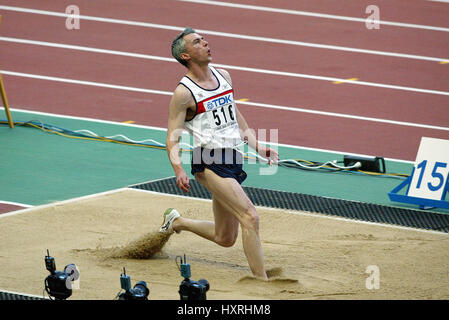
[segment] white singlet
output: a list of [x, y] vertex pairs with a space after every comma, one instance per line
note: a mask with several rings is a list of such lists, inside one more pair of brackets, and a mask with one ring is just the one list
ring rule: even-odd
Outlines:
[[242, 143], [236, 113], [232, 87], [222, 75], [214, 68], [210, 66], [210, 69], [213, 75], [217, 80], [218, 84], [217, 88], [209, 90], [201, 87], [188, 77], [184, 76], [179, 83], [184, 85], [191, 93], [196, 103], [196, 112], [193, 119], [185, 122], [185, 126], [187, 130], [193, 137], [194, 148], [199, 147], [208, 149], [231, 148], [236, 147]]

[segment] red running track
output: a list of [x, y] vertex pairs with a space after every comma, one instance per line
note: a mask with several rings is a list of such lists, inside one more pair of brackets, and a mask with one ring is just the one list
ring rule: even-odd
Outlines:
[[[447, 58], [449, 38], [446, 32], [382, 26], [380, 30], [368, 30], [360, 23], [237, 9], [172, 1], [116, 1], [85, 1], [77, 1], [83, 15], [96, 16], [184, 27], [188, 25], [200, 29], [401, 53]], [[334, 84], [330, 81], [315, 80], [234, 70], [228, 70], [232, 74], [237, 99], [245, 98], [253, 102], [445, 127], [449, 127], [449, 96], [347, 84]], [[215, 63], [340, 78], [356, 78], [363, 81], [449, 92], [448, 65], [436, 62], [339, 51], [206, 35], [212, 49]], [[254, 107], [240, 104], [240, 108], [254, 128], [279, 128], [279, 138], [281, 143], [407, 160], [414, 160], [422, 136], [449, 139], [449, 131], [413, 127], [305, 113]], [[0, 62], [3, 70], [97, 82], [172, 92], [185, 70], [179, 64], [159, 61], [1, 41]], [[10, 104], [15, 108], [117, 121], [135, 120], [138, 124], [166, 127], [170, 96], [93, 87], [4, 75]], [[2, 10], [3, 21], [0, 27], [0, 36], [67, 44], [169, 57], [169, 44], [178, 31], [130, 26], [81, 20], [81, 30], [67, 31], [64, 18]], [[425, 1], [406, 1], [411, 5], [404, 10], [405, 1], [378, 1], [384, 20], [447, 27], [447, 5]], [[363, 16], [367, 1], [350, 1], [347, 6], [338, 6], [332, 1], [285, 1], [264, 1], [267, 6], [350, 16]], [[63, 12], [71, 1], [49, 1], [42, 3], [28, 0], [20, 2], [20, 7]], [[19, 6], [15, 1], [1, 0], [0, 5]], [[257, 1], [232, 1], [256, 5]]]

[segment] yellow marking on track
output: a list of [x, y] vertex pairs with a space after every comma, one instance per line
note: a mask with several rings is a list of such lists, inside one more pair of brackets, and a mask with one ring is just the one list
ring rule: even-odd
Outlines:
[[449, 61], [440, 61], [439, 64], [449, 64]]
[[127, 124], [131, 124], [135, 123], [135, 121], [129, 120], [127, 121], [126, 121], [121, 122]]
[[235, 100], [238, 101], [245, 102], [250, 100], [246, 98], [245, 98], [241, 98], [243, 99], [239, 99]]
[[359, 79], [357, 78], [350, 78], [348, 79], [347, 79], [343, 81], [334, 81], [333, 84], [338, 84], [345, 83], [347, 81], [356, 81]]

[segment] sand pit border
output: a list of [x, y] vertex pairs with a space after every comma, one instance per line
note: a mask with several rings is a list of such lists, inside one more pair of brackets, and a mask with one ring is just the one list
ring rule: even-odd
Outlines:
[[[158, 192], [148, 190], [136, 189], [130, 186], [121, 188], [84, 196], [42, 205], [35, 206], [2, 214], [0, 215], [0, 219], [19, 214], [29, 213], [33, 211], [58, 205], [62, 205], [83, 200], [121, 192], [125, 190], [130, 191], [142, 192], [152, 194], [190, 200], [194, 199], [200, 201], [211, 202], [211, 199], [195, 198], [191, 197]], [[415, 231], [434, 234], [441, 234], [445, 235], [448, 233], [439, 231], [408, 227], [383, 223], [379, 223], [334, 216], [324, 214], [301, 211], [297, 211], [284, 209], [286, 213], [293, 214], [334, 220], [379, 226]], [[271, 210], [279, 210], [279, 208], [265, 207], [257, 206], [255, 207]], [[149, 182], [159, 181], [163, 179], [157, 179]]]

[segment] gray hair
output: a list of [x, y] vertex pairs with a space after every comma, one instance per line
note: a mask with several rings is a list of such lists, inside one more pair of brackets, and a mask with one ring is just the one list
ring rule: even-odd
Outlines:
[[180, 63], [186, 67], [187, 67], [187, 62], [180, 57], [181, 53], [184, 53], [186, 48], [185, 47], [185, 40], [182, 38], [185, 36], [192, 33], [196, 33], [197, 32], [193, 29], [189, 27], [186, 27], [183, 32], [177, 35], [177, 36], [173, 41], [171, 47], [172, 54], [175, 59]]

